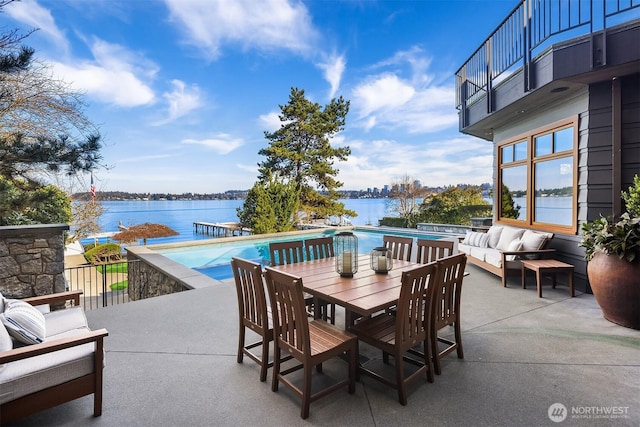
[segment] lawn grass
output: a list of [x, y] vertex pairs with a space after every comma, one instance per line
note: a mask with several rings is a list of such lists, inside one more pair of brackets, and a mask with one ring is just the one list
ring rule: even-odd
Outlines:
[[97, 270], [102, 274], [106, 266], [106, 272], [109, 273], [128, 273], [128, 265], [125, 261], [121, 263], [110, 264], [104, 265], [99, 265], [97, 266]]
[[124, 281], [123, 281], [111, 284], [110, 287], [112, 291], [117, 291], [126, 289], [128, 286], [128, 281], [126, 280]]

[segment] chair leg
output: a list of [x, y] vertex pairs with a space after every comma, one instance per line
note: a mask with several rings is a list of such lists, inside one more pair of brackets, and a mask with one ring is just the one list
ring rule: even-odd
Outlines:
[[396, 385], [398, 393], [399, 401], [400, 405], [407, 406], [407, 393], [406, 384], [404, 380], [404, 360], [402, 354], [396, 353], [394, 356], [395, 369], [396, 377]]
[[431, 341], [430, 346], [431, 348], [435, 374], [439, 375], [441, 374], [440, 359], [438, 347], [437, 332], [436, 333], [431, 335], [430, 340]]
[[359, 355], [358, 342], [357, 340], [349, 351], [349, 393], [351, 394], [355, 393], [355, 389], [358, 369], [358, 359]]
[[266, 336], [264, 336], [262, 342], [262, 353], [261, 366], [260, 381], [265, 382], [266, 380], [269, 361], [269, 340], [266, 339]]
[[238, 351], [237, 354], [237, 363], [242, 363], [243, 361], [245, 337], [245, 329], [244, 325], [240, 324], [239, 329]]
[[303, 368], [304, 372], [304, 380], [302, 392], [302, 397], [301, 418], [306, 419], [309, 415], [309, 411], [311, 396], [311, 387], [312, 367], [309, 363], [305, 363]]
[[455, 337], [457, 349], [457, 354], [458, 358], [462, 359], [464, 358], [463, 351], [461, 335], [461, 330], [459, 320], [455, 322]]
[[[280, 359], [281, 353], [280, 349], [276, 344], [274, 347], [274, 360], [272, 380], [272, 391], [277, 393], [279, 382], [278, 377], [280, 373]], [[274, 342], [278, 339], [275, 337]]]
[[432, 358], [433, 356], [428, 338], [423, 342], [424, 362], [427, 368], [427, 378], [428, 382], [433, 383], [434, 381], [434, 368]]
[[389, 355], [388, 353], [383, 351], [383, 363], [385, 364], [389, 364]]

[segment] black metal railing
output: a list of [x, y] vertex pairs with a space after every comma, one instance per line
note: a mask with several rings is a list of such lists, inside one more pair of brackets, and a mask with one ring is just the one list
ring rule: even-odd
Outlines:
[[67, 290], [82, 290], [81, 304], [85, 310], [94, 309], [111, 305], [125, 303], [129, 301], [128, 292], [128, 269], [140, 260], [122, 261], [104, 264], [94, 264], [65, 268], [65, 277], [67, 285]]
[[[640, 18], [640, 0], [522, 0], [470, 57], [456, 73], [456, 109], [462, 109], [485, 95], [490, 98], [493, 86], [521, 68], [526, 72], [532, 59], [554, 43], [589, 34], [621, 23]], [[531, 89], [529, 77], [525, 74], [525, 91]], [[488, 108], [492, 107], [488, 98]]]

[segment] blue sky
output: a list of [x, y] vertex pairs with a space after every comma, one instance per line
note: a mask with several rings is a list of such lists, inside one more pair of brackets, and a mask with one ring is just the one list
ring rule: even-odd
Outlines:
[[279, 106], [287, 103], [291, 87], [304, 88], [307, 98], [322, 105], [341, 95], [352, 103], [344, 131], [331, 142], [336, 146], [349, 145], [353, 151], [347, 162], [336, 164], [345, 189], [364, 189], [389, 184], [407, 175], [431, 186], [491, 182], [492, 172], [492, 143], [460, 134], [454, 100], [454, 73], [517, 4], [517, 0], [443, 0], [401, 1], [331, 0], [321, 1], [267, 0], [24, 0], [7, 5], [0, 15], [2, 29], [40, 29], [24, 41], [36, 50], [36, 58], [50, 64], [53, 73], [85, 95], [86, 115], [99, 126], [105, 145], [102, 153], [109, 168], [95, 173], [97, 191], [204, 193], [250, 188], [256, 180], [260, 149], [268, 145], [263, 133], [278, 128]]

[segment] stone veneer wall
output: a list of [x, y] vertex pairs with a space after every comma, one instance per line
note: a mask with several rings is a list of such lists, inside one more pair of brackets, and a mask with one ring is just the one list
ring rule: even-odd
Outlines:
[[219, 282], [196, 271], [175, 262], [149, 249], [145, 246], [132, 246], [127, 248], [128, 272], [128, 294], [130, 300], [138, 300], [219, 284]]
[[0, 226], [0, 291], [6, 298], [23, 298], [50, 294], [65, 291], [64, 264], [64, 232], [70, 229], [67, 224], [45, 224], [43, 225], [11, 226]]

